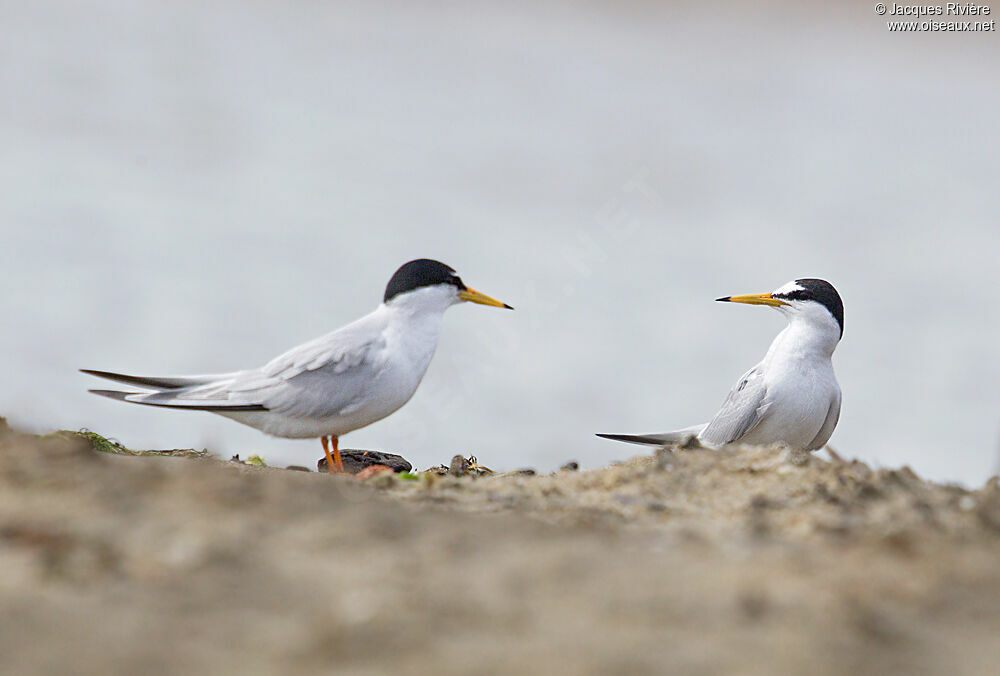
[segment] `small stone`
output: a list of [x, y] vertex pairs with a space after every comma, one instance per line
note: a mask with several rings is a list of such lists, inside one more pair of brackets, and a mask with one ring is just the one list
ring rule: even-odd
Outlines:
[[[345, 474], [357, 474], [367, 467], [375, 465], [385, 465], [395, 472], [412, 471], [412, 465], [401, 456], [372, 450], [352, 449], [341, 449], [340, 453]], [[319, 460], [317, 464], [318, 471], [326, 473], [327, 465], [325, 457]]]
[[366, 467], [355, 475], [355, 478], [362, 481], [383, 473], [393, 473], [393, 469], [385, 465], [371, 465]]
[[468, 472], [470, 463], [467, 461], [465, 457], [460, 454], [455, 454], [451, 460], [448, 471], [448, 474], [452, 476], [463, 476]]
[[310, 472], [311, 470], [305, 466], [297, 465], [290, 465], [286, 467], [287, 470], [305, 472]]
[[560, 467], [560, 470], [569, 471], [576, 471], [579, 469], [579, 465], [577, 461], [569, 461]]
[[393, 487], [396, 483], [395, 478], [395, 474], [389, 467], [379, 470], [375, 465], [367, 468], [356, 476], [360, 479], [363, 477], [364, 473], [372, 470], [376, 470], [376, 472], [363, 479], [367, 485], [370, 485], [380, 489], [385, 489]]

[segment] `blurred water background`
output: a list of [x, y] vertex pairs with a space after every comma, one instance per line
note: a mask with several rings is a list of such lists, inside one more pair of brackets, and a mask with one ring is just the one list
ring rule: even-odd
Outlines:
[[285, 349], [373, 310], [394, 268], [413, 257], [435, 257], [456, 267], [467, 283], [517, 307], [513, 314], [469, 305], [450, 310], [436, 358], [414, 400], [397, 415], [345, 438], [344, 446], [398, 451], [423, 468], [465, 451], [491, 467], [553, 469], [571, 458], [593, 468], [642, 450], [594, 438], [593, 432], [657, 432], [708, 420], [740, 374], [759, 360], [783, 321], [773, 310], [712, 303], [718, 295], [768, 291], [797, 276], [829, 278], [846, 300], [846, 333], [834, 361], [844, 393], [843, 417], [831, 443], [842, 454], [889, 466], [908, 464], [924, 476], [978, 485], [996, 471], [1000, 430], [1000, 315], [997, 311], [998, 225], [997, 34], [890, 34], [870, 3], [582, 2], [418, 3], [142, 1], [2, 3], [0, 27], [0, 227], [3, 263], [0, 269], [0, 414], [29, 429], [90, 428], [138, 448], [208, 447], [221, 455], [260, 453], [273, 464], [316, 462], [319, 442], [274, 439], [215, 416], [129, 407], [86, 394], [101, 383], [76, 372], [81, 367], [154, 374], [220, 371], [258, 365]]

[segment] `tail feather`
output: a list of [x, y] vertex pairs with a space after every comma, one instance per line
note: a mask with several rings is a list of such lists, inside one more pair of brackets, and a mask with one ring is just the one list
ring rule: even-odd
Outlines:
[[142, 376], [136, 376], [98, 370], [86, 369], [79, 369], [83, 373], [114, 381], [153, 389], [170, 390], [205, 384], [225, 377], [225, 375], [179, 376], [164, 377]]

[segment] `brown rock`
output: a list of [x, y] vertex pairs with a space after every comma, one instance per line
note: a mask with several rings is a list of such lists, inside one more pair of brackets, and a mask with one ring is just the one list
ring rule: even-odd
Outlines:
[[[386, 466], [395, 472], [407, 472], [412, 470], [412, 464], [399, 455], [371, 450], [353, 449], [341, 449], [340, 452], [345, 474], [357, 474], [368, 467], [378, 465]], [[325, 457], [319, 460], [317, 464], [318, 471], [326, 473], [327, 463]]]

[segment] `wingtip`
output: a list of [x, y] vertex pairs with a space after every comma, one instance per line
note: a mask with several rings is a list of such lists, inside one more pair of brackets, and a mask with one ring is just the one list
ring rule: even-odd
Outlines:
[[115, 380], [114, 379], [122, 376], [122, 374], [115, 373], [102, 370], [81, 368], [79, 372], [96, 377]]
[[88, 392], [100, 396], [123, 401], [127, 401], [127, 397], [133, 394], [139, 394], [137, 393], [110, 390], [88, 389]]
[[599, 433], [595, 436], [606, 439], [622, 442], [648, 446], [660, 446], [664, 445], [665, 441], [657, 436], [651, 435], [606, 434]]
[[596, 433], [595, 436], [605, 439], [635, 443], [633, 440], [636, 438], [634, 435], [614, 434], [604, 433]]

